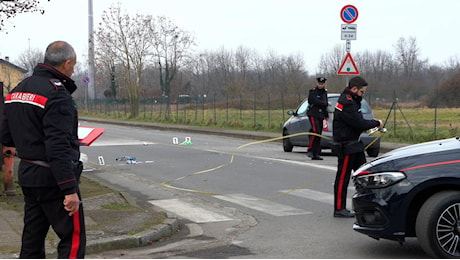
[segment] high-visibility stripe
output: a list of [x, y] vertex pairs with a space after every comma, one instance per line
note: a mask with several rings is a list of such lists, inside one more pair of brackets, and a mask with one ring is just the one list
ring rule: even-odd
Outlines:
[[[317, 130], [316, 121], [314, 117], [310, 117], [311, 127], [312, 125], [312, 131], [315, 133], [319, 132]], [[307, 151], [309, 151], [313, 148], [313, 144], [315, 140], [316, 137], [313, 135], [311, 135], [310, 138], [309, 146]]]
[[44, 108], [48, 99], [48, 98], [37, 94], [26, 92], [15, 92], [7, 95], [5, 99], [5, 103], [24, 103], [33, 105], [37, 106], [41, 108]]
[[343, 109], [343, 105], [337, 102], [335, 108], [339, 110], [340, 111], [344, 110]]
[[336, 210], [341, 210], [342, 208], [342, 192], [344, 187], [344, 181], [346, 174], [347, 169], [350, 155], [345, 155], [344, 161], [343, 164], [340, 175], [340, 178], [338, 186], [337, 195]]
[[74, 232], [73, 230], [72, 238], [71, 251], [70, 249], [69, 259], [76, 259], [78, 255], [78, 252], [80, 248], [80, 239], [81, 235], [80, 220], [80, 215], [78, 210], [73, 216]]
[[403, 169], [399, 170], [401, 171], [404, 171], [413, 170], [413, 169], [429, 167], [441, 165], [452, 164], [460, 163], [460, 160], [452, 160], [454, 161], [449, 161], [433, 163], [422, 165], [415, 166]]

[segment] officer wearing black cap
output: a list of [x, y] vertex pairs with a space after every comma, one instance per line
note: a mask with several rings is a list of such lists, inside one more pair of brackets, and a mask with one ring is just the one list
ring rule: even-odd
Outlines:
[[315, 88], [310, 89], [309, 94], [308, 101], [309, 105], [307, 115], [309, 118], [311, 126], [310, 132], [317, 134], [317, 135], [310, 135], [310, 139], [309, 146], [307, 150], [307, 155], [313, 159], [311, 160], [324, 160], [320, 157], [321, 151], [321, 140], [319, 136], [316, 136], [322, 134], [323, 126], [323, 120], [326, 119], [327, 120], [329, 116], [327, 109], [329, 104], [327, 96], [326, 83], [326, 77], [316, 77], [317, 83]]

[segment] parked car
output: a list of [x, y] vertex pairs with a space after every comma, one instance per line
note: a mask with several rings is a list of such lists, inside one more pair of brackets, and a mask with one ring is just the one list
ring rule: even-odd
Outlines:
[[352, 178], [357, 192], [353, 196], [353, 208], [356, 214], [356, 223], [352, 226], [354, 230], [376, 239], [386, 239], [404, 242], [406, 237], [416, 237], [421, 246], [430, 256], [438, 258], [460, 258], [460, 138], [456, 137], [403, 147], [384, 154], [373, 160], [363, 165], [353, 173]]
[[[310, 131], [311, 125], [307, 115], [308, 102], [308, 98], [304, 99], [295, 111], [290, 110], [286, 113], [291, 116], [283, 125], [283, 136], [291, 135]], [[340, 94], [336, 94], [328, 93], [328, 99], [332, 106], [328, 106], [329, 118], [327, 122], [327, 129], [323, 129], [322, 135], [323, 135], [329, 139], [321, 138], [321, 147], [325, 149], [331, 149], [332, 133], [332, 122], [334, 109]], [[291, 137], [283, 139], [283, 150], [286, 152], [292, 152], [294, 146], [309, 147], [309, 135], [305, 134]], [[361, 103], [361, 112], [365, 119], [373, 119], [374, 115], [368, 103], [363, 99]], [[380, 138], [372, 144], [367, 150], [367, 154], [372, 157], [377, 157], [380, 151]], [[364, 131], [359, 138], [363, 143], [365, 147], [373, 141], [377, 136], [368, 134]]]

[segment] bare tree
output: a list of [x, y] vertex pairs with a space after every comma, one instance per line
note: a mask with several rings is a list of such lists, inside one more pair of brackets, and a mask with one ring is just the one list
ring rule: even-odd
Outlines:
[[308, 73], [304, 67], [304, 61], [301, 55], [297, 54], [298, 55], [292, 55], [288, 56], [285, 60], [285, 65], [286, 71], [288, 76], [286, 89], [291, 93], [299, 93], [305, 89], [305, 85], [308, 78], [307, 77]]
[[170, 109], [171, 82], [174, 80], [180, 68], [186, 64], [189, 60], [192, 45], [194, 45], [194, 37], [188, 32], [179, 28], [173, 21], [166, 17], [161, 16], [154, 19], [150, 19], [148, 28], [151, 39], [151, 44], [153, 44], [153, 58], [158, 67], [160, 78], [160, 84], [163, 96], [167, 97], [167, 115], [169, 115]]
[[274, 50], [270, 50], [267, 55], [264, 61], [264, 76], [266, 79], [266, 83], [265, 87], [269, 93], [275, 90], [283, 92], [285, 88], [287, 80], [286, 74], [283, 67], [283, 58], [278, 55]]
[[329, 53], [321, 55], [321, 57], [319, 67], [320, 71], [318, 72], [325, 75], [330, 74], [336, 74], [339, 69], [344, 57], [345, 57], [345, 52], [346, 54], [344, 47], [337, 43]]
[[402, 37], [398, 39], [398, 40], [395, 46], [396, 54], [396, 59], [401, 67], [404, 76], [408, 79], [412, 78], [416, 70], [420, 70], [427, 62], [426, 60], [420, 60], [420, 51], [417, 45], [416, 38], [412, 37], [408, 39]]
[[26, 51], [22, 52], [19, 56], [17, 64], [19, 64], [24, 67], [27, 71], [27, 75], [32, 75], [33, 71], [33, 70], [38, 63], [42, 63], [44, 60], [44, 53], [38, 49], [36, 48], [34, 49], [29, 49]]
[[446, 61], [445, 60], [444, 65], [443, 67], [447, 70], [449, 75], [451, 76], [457, 72], [460, 68], [460, 56], [456, 55], [451, 57]]
[[117, 7], [111, 6], [108, 11], [104, 11], [102, 15], [102, 21], [96, 34], [97, 42], [99, 46], [98, 50], [96, 54], [99, 61], [105, 64], [106, 68], [113, 73], [115, 66], [119, 66], [124, 87], [127, 93], [130, 106], [130, 111], [131, 117], [136, 117], [139, 113], [139, 101], [141, 94], [141, 83], [142, 75], [146, 61], [148, 61], [153, 43], [152, 41], [150, 28], [153, 18], [150, 16], [146, 16], [138, 14], [131, 17], [127, 14], [122, 14], [119, 6]]
[[187, 69], [191, 74], [194, 84], [196, 87], [195, 92], [200, 96], [198, 97], [203, 97], [209, 93], [210, 84], [211, 80], [210, 76], [209, 55], [211, 55], [207, 52], [203, 52], [196, 55], [192, 58], [192, 62], [188, 64], [188, 68]]
[[397, 70], [396, 72], [392, 69], [394, 64], [393, 59], [391, 54], [387, 52], [379, 50], [373, 52], [366, 50], [367, 51], [360, 52], [355, 55], [354, 56], [356, 63], [359, 64], [359, 70], [362, 75], [365, 75], [366, 79], [372, 87], [368, 89], [368, 97], [375, 96], [373, 97], [383, 98], [386, 94], [389, 99], [393, 92], [389, 90], [389, 86], [391, 86], [398, 81], [397, 77]]
[[5, 24], [5, 20], [10, 19], [14, 17], [18, 14], [28, 12], [38, 12], [44, 15], [44, 10], [39, 7], [40, 0], [0, 0], [0, 31], [4, 30]]

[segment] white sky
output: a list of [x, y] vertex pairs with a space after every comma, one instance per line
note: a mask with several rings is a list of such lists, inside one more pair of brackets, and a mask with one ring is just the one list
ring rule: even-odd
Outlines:
[[[101, 13], [113, 4], [121, 3], [121, 8], [131, 14], [141, 13], [156, 16], [163, 15], [169, 17], [180, 27], [194, 34], [196, 38], [198, 51], [209, 50], [217, 50], [223, 47], [228, 50], [235, 50], [239, 45], [255, 50], [261, 55], [266, 55], [270, 50], [280, 55], [299, 54], [303, 55], [309, 72], [314, 74], [322, 54], [328, 53], [338, 44], [346, 44], [341, 38], [341, 24], [340, 11], [345, 5], [352, 4], [358, 9], [359, 15], [357, 21], [357, 40], [351, 41], [351, 54], [367, 50], [371, 51], [384, 50], [393, 53], [395, 44], [400, 37], [416, 37], [422, 58], [428, 58], [430, 64], [442, 64], [450, 58], [460, 56], [460, 17], [458, 13], [460, 9], [460, 1], [456, 0], [429, 1], [425, 0], [388, 0], [384, 1], [354, 0], [345, 1], [337, 0], [93, 0], [94, 30], [97, 30]], [[11, 61], [17, 60], [18, 55], [30, 47], [44, 50], [49, 43], [55, 40], [65, 40], [74, 46], [80, 61], [85, 61], [87, 56], [88, 28], [88, 0], [41, 0], [41, 5], [45, 10], [45, 14], [20, 14], [14, 18], [6, 21], [6, 32], [0, 32], [0, 57], [10, 56]]]

